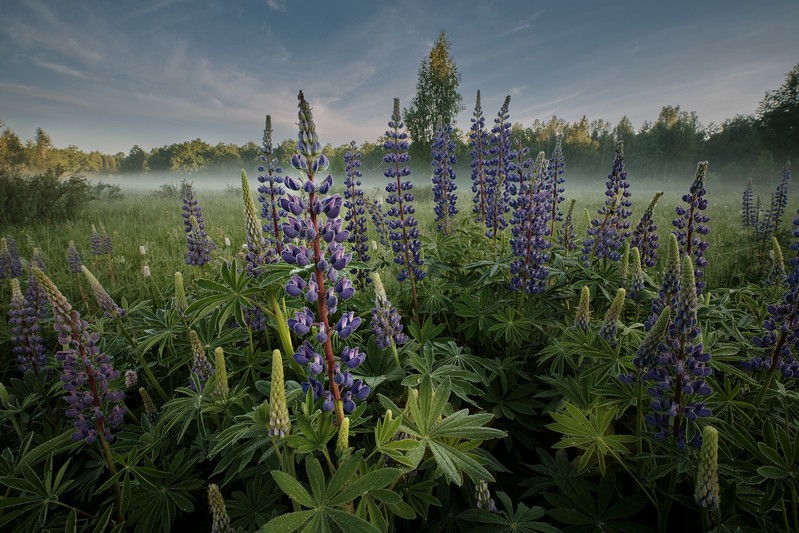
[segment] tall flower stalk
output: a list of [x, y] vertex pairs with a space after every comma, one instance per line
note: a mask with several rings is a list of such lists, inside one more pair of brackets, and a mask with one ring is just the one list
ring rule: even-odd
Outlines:
[[749, 178], [742, 194], [742, 209], [741, 214], [743, 227], [754, 227], [756, 215], [754, 211], [752, 180], [753, 179]]
[[[47, 317], [49, 310], [48, 300], [38, 283], [31, 270], [28, 281], [26, 293], [26, 298], [29, 304], [34, 310], [38, 318], [43, 320]], [[31, 269], [35, 266], [44, 272], [46, 271], [43, 261], [39, 252], [38, 248], [33, 248], [32, 256], [30, 260]]]
[[478, 89], [469, 135], [469, 140], [470, 153], [472, 160], [470, 165], [472, 170], [473, 211], [476, 221], [486, 225], [487, 221], [486, 209], [488, 202], [488, 193], [486, 178], [486, 171], [487, 161], [490, 156], [490, 138], [489, 133], [485, 128], [485, 120], [482, 109], [480, 92]]
[[630, 235], [630, 197], [629, 184], [624, 166], [623, 142], [618, 140], [611, 171], [606, 182], [606, 197], [605, 205], [597, 211], [598, 217], [592, 219], [587, 232], [589, 237], [583, 242], [583, 260], [587, 265], [596, 259], [610, 259], [618, 262], [621, 258], [620, 251], [623, 247], [625, 241]]
[[771, 202], [768, 210], [757, 226], [758, 232], [764, 245], [779, 229], [787, 206], [788, 198], [788, 188], [791, 176], [790, 163], [786, 163], [782, 171], [781, 179], [775, 191], [771, 197]]
[[283, 169], [279, 166], [279, 161], [274, 155], [272, 136], [272, 131], [271, 115], [266, 115], [263, 143], [260, 149], [261, 153], [259, 158], [262, 163], [257, 169], [259, 173], [258, 180], [261, 184], [257, 191], [261, 194], [258, 199], [263, 205], [261, 217], [267, 221], [263, 226], [263, 230], [273, 243], [278, 254], [283, 252], [283, 239], [280, 227], [287, 213], [280, 206], [279, 200], [285, 193], [284, 184]]
[[494, 126], [491, 131], [490, 146], [491, 159], [487, 163], [485, 184], [487, 189], [486, 204], [486, 223], [487, 229], [486, 236], [496, 241], [500, 232], [506, 228], [508, 224], [505, 215], [510, 209], [509, 204], [510, 196], [508, 180], [509, 175], [515, 167], [513, 160], [511, 140], [511, 124], [508, 111], [511, 98], [508, 94], [494, 121]]
[[272, 248], [270, 242], [264, 237], [262, 224], [255, 207], [251, 193], [248, 178], [246, 173], [243, 169], [241, 172], [241, 183], [243, 198], [245, 217], [245, 230], [247, 251], [245, 258], [247, 265], [247, 270], [253, 275], [257, 276], [266, 264], [276, 261], [275, 252]]
[[510, 266], [511, 279], [510, 290], [523, 289], [527, 294], [543, 292], [548, 273], [545, 264], [549, 259], [549, 231], [548, 220], [551, 215], [550, 205], [552, 184], [547, 178], [547, 162], [544, 152], [539, 153], [534, 163], [529, 159], [522, 161], [525, 150], [516, 150], [517, 162], [515, 166], [518, 173], [519, 193], [511, 202], [513, 207], [511, 248], [515, 257]]
[[23, 273], [23, 269], [19, 254], [16, 245], [16, 240], [12, 237], [8, 237], [0, 239], [0, 279], [8, 278], [9, 279], [22, 277]]
[[8, 314], [9, 331], [11, 338], [12, 352], [15, 356], [19, 371], [23, 374], [31, 370], [37, 377], [47, 364], [47, 358], [42, 341], [41, 330], [36, 310], [30, 305], [21, 292], [19, 282], [16, 278], [11, 278], [11, 285], [12, 292], [11, 305]]
[[556, 221], [563, 221], [563, 215], [559, 208], [559, 204], [564, 201], [564, 196], [565, 188], [561, 186], [565, 181], [563, 175], [565, 172], [565, 162], [560, 137], [558, 137], [547, 167], [547, 179], [551, 186], [550, 192], [551, 196], [550, 207], [550, 219], [551, 223], [550, 232], [550, 241], [554, 244], [556, 234], [555, 227]]
[[674, 209], [678, 217], [672, 222], [676, 229], [672, 232], [677, 238], [680, 250], [680, 255], [691, 257], [694, 265], [694, 274], [696, 281], [696, 292], [699, 297], [702, 293], [705, 284], [703, 280], [703, 269], [708, 265], [704, 255], [709, 246], [706, 236], [711, 232], [707, 224], [710, 220], [710, 216], [704, 213], [708, 207], [708, 202], [706, 198], [705, 180], [708, 163], [705, 161], [698, 164], [695, 178], [687, 194], [681, 197], [686, 206], [678, 206]]
[[424, 278], [425, 273], [422, 269], [421, 246], [419, 239], [418, 223], [414, 216], [415, 209], [412, 203], [414, 199], [412, 182], [407, 179], [411, 173], [411, 168], [405, 164], [411, 161], [407, 151], [409, 147], [408, 134], [403, 131], [404, 125], [401, 118], [399, 98], [395, 98], [391, 120], [388, 123], [389, 130], [385, 134], [384, 148], [386, 152], [384, 162], [388, 164], [384, 174], [390, 181], [385, 188], [388, 195], [385, 201], [391, 206], [387, 212], [389, 235], [392, 242], [392, 249], [395, 254], [394, 262], [400, 266], [399, 282], [409, 280], [411, 287], [411, 294], [415, 321], [419, 323], [418, 301], [416, 283]]
[[657, 231], [657, 226], [654, 220], [654, 209], [664, 192], [656, 192], [649, 205], [642, 215], [633, 233], [631, 244], [632, 247], [638, 248], [640, 254], [642, 266], [649, 268], [653, 267], [657, 263], [658, 257], [659, 239]]
[[306, 279], [297, 274], [293, 275], [286, 286], [287, 293], [293, 297], [303, 296], [306, 302], [315, 307], [315, 311], [305, 307], [288, 320], [288, 327], [305, 340], [294, 354], [294, 359], [299, 365], [307, 366], [310, 374], [319, 378], [310, 377], [303, 385], [304, 391], [312, 390], [315, 399], [324, 398], [323, 409], [334, 410], [339, 424], [344, 420], [344, 411], [351, 412], [355, 407], [355, 400], [364, 400], [371, 390], [360, 380], [354, 380], [349, 370], [357, 367], [364, 359], [358, 348], [344, 347], [338, 361], [334, 354], [332, 340], [333, 334], [345, 341], [360, 325], [362, 320], [351, 312], [343, 312], [335, 325], [331, 327], [332, 317], [337, 311], [339, 299], [346, 301], [353, 296], [355, 289], [342, 272], [353, 256], [345, 252], [342, 243], [350, 236], [342, 227], [342, 221], [339, 216], [343, 201], [338, 194], [321, 198], [332, 188], [333, 180], [330, 175], [320, 181], [315, 180], [317, 173], [325, 171], [329, 164], [321, 149], [309, 104], [300, 90], [299, 97], [299, 129], [297, 149], [291, 160], [292, 166], [305, 176], [299, 178], [285, 177], [286, 188], [296, 192], [302, 191], [309, 196], [288, 194], [281, 201], [281, 206], [290, 214], [283, 226], [284, 234], [300, 241], [297, 245], [289, 244], [283, 250], [282, 257], [287, 263], [301, 267], [312, 266], [310, 277]]
[[573, 215], [576, 199], [571, 199], [566, 215], [558, 235], [558, 244], [564, 248], [568, 253], [577, 249], [577, 240], [573, 220]]
[[[345, 228], [349, 233], [348, 241], [351, 245], [357, 260], [365, 265], [369, 263], [369, 241], [367, 231], [365, 200], [360, 178], [362, 177], [360, 154], [356, 149], [356, 141], [350, 141], [350, 148], [344, 155], [345, 168], [344, 193], [344, 207], [348, 209], [344, 219], [347, 224]], [[368, 282], [369, 278], [367, 269], [363, 268], [358, 270], [356, 277], [359, 288], [364, 288]]]
[[187, 265], [202, 266], [211, 261], [211, 251], [216, 248], [205, 229], [205, 223], [201, 208], [194, 192], [193, 186], [187, 183], [184, 187], [183, 194], [183, 207], [184, 229], [187, 235], [187, 251], [185, 255]]
[[365, 201], [365, 206], [369, 212], [380, 242], [384, 246], [388, 245], [386, 239], [389, 233], [384, 214], [382, 198], [378, 197], [379, 198], [367, 198]]
[[379, 275], [376, 273], [372, 275], [374, 283], [375, 291], [375, 306], [372, 311], [371, 329], [375, 336], [375, 340], [378, 347], [382, 350], [389, 348], [391, 349], [396, 365], [401, 368], [397, 347], [406, 343], [409, 339], [403, 332], [403, 327], [400, 314], [388, 299], [385, 289]]
[[452, 137], [452, 125], [441, 122], [439, 117], [439, 123], [433, 137], [432, 147], [433, 183], [433, 191], [437, 226], [439, 231], [448, 236], [453, 233], [453, 216], [458, 213], [456, 205], [458, 200], [454, 192], [457, 188], [454, 181], [456, 177], [454, 167], [456, 163], [455, 152], [455, 143]]
[[669, 243], [662, 285], [657, 298], [653, 299], [651, 306], [651, 314], [645, 325], [647, 330], [651, 329], [660, 314], [666, 306], [675, 309], [677, 296], [679, 292], [681, 280], [681, 271], [679, 245], [676, 236], [672, 233], [669, 237]]
[[119, 306], [115, 302], [95, 276], [94, 276], [85, 265], [80, 268], [87, 279], [91, 289], [94, 294], [100, 310], [109, 318], [119, 319], [125, 316], [127, 311]]

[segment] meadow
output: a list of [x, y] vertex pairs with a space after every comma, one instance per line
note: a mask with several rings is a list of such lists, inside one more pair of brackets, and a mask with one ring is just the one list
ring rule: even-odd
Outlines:
[[[0, 391], [0, 528], [9, 531], [491, 531], [799, 531], [799, 438], [796, 347], [797, 302], [796, 225], [789, 229], [799, 203], [787, 196], [788, 179], [780, 182], [786, 204], [763, 205], [758, 219], [780, 212], [781, 223], [743, 225], [741, 191], [725, 185], [700, 164], [696, 175], [674, 176], [633, 249], [632, 234], [660, 184], [637, 182], [617, 157], [610, 175], [573, 187], [554, 156], [537, 165], [522, 151], [491, 187], [495, 194], [508, 185], [508, 208], [476, 221], [469, 169], [459, 167], [454, 200], [445, 157], [437, 159], [432, 184], [416, 172], [413, 187], [404, 184], [402, 135], [386, 141], [388, 174], [389, 189], [358, 186], [358, 157], [349, 152], [346, 174], [325, 182], [326, 158], [314, 146], [310, 109], [300, 107], [301, 141], [293, 165], [278, 182], [271, 179], [268, 145], [263, 169], [235, 187], [236, 176], [220, 176], [214, 189], [176, 184], [150, 190], [121, 189], [125, 197], [92, 202], [68, 220], [0, 229], [5, 238], [0, 289], [0, 351], [4, 359]], [[286, 188], [281, 239], [270, 233], [268, 192], [257, 193], [260, 184]], [[377, 200], [384, 216], [404, 214], [383, 237], [358, 199]], [[66, 253], [71, 240], [85, 267], [83, 272]], [[556, 239], [571, 222], [575, 245]], [[547, 218], [559, 193], [562, 220]], [[490, 216], [512, 222], [507, 229], [491, 229]]]

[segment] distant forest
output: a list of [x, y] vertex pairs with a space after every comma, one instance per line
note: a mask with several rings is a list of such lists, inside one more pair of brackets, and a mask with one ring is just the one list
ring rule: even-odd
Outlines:
[[[709, 160], [711, 172], [728, 181], [744, 181], [751, 177], [755, 183], [776, 180], [785, 162], [799, 155], [799, 64], [788, 73], [782, 86], [766, 94], [753, 115], [737, 115], [718, 124], [702, 125], [696, 112], [682, 110], [679, 106], [663, 106], [655, 122], [645, 122], [637, 131], [625, 116], [616, 125], [604, 120], [588, 121], [585, 117], [573, 123], [554, 116], [547, 120], [536, 120], [531, 124], [513, 123], [512, 136], [534, 152], [544, 151], [549, 155], [560, 135], [568, 172], [573, 176], [602, 176], [607, 173], [613, 158], [614, 138], [624, 140], [626, 167], [639, 178], [660, 180], [683, 179], [695, 169], [697, 160]], [[87, 153], [74, 146], [55, 148], [48, 134], [39, 127], [34, 138], [23, 142], [15, 132], [0, 121], [0, 172], [31, 174], [47, 171], [69, 174], [98, 174], [175, 172], [184, 175], [256, 168], [260, 146], [254, 142], [239, 145], [224, 143], [213, 145], [199, 139], [172, 144], [147, 151], [136, 145], [128, 153], [104, 154], [96, 151]], [[383, 153], [382, 140], [379, 136], [374, 142], [365, 142], [359, 146], [364, 168], [370, 170], [381, 168]], [[456, 130], [457, 147], [456, 154], [459, 166], [467, 167], [471, 161], [467, 123]], [[331, 172], [341, 174], [344, 170], [343, 154], [351, 147], [327, 145], [323, 148], [331, 163]], [[285, 139], [274, 149], [280, 161], [286, 164], [294, 150], [295, 139]], [[420, 172], [430, 161], [417, 156], [413, 162]], [[490, 128], [495, 111], [485, 109], [486, 121]]]

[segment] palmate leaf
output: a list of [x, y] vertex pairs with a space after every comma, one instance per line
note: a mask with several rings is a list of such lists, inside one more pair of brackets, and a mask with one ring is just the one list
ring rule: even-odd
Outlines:
[[562, 448], [575, 447], [585, 451], [579, 462], [579, 469], [584, 470], [596, 459], [601, 473], [604, 476], [606, 467], [605, 460], [608, 455], [620, 460], [620, 456], [628, 452], [627, 445], [636, 442], [637, 437], [630, 435], [616, 435], [612, 433], [611, 425], [617, 413], [617, 406], [594, 406], [588, 413], [569, 403], [564, 403], [566, 413], [554, 412], [550, 413], [556, 422], [546, 425], [547, 428], [565, 435], [552, 447], [557, 449]]
[[[344, 531], [353, 532], [375, 533], [381, 531], [362, 518], [336, 508], [369, 493], [376, 493], [391, 501], [401, 500], [400, 496], [387, 489], [402, 473], [399, 469], [387, 468], [364, 472], [367, 464], [359, 456], [351, 457], [342, 464], [326, 485], [321, 465], [315, 457], [309, 454], [306, 458], [306, 471], [311, 487], [310, 491], [295, 478], [281, 471], [271, 471], [272, 475], [281, 490], [292, 499], [309, 510], [284, 514], [270, 521], [259, 531], [266, 532], [284, 532], [295, 531], [301, 528], [310, 531], [331, 531], [330, 525], [334, 524]], [[361, 469], [362, 475], [356, 476], [357, 471]]]
[[470, 528], [470, 531], [481, 532], [511, 533], [516, 532], [531, 533], [535, 532], [554, 533], [560, 533], [561, 530], [545, 522], [537, 521], [545, 515], [545, 510], [537, 506], [530, 508], [520, 501], [515, 511], [510, 497], [505, 492], [498, 492], [497, 495], [504, 509], [499, 509], [494, 513], [484, 509], [471, 509], [461, 512], [457, 517], [462, 520], [481, 523], [487, 525], [477, 528]]
[[[428, 449], [432, 455], [432, 461], [449, 482], [462, 485], [464, 472], [473, 480], [493, 481], [493, 475], [480, 463], [483, 459], [478, 455], [467, 451], [479, 446], [482, 440], [505, 437], [506, 432], [485, 426], [493, 416], [485, 413], [471, 414], [465, 409], [445, 416], [452, 388], [450, 380], [446, 377], [434, 390], [432, 377], [426, 374], [422, 379], [417, 394], [409, 394], [407, 402], [407, 416], [403, 416], [400, 430], [412, 436], [412, 443], [403, 444], [402, 451], [405, 459], [398, 461], [410, 467], [418, 467]], [[380, 395], [379, 400], [385, 408], [398, 413], [403, 411], [385, 396]], [[391, 443], [383, 443], [386, 432], [381, 425], [381, 432], [376, 438], [379, 449], [387, 449]], [[394, 449], [395, 455], [399, 455], [400, 447]], [[427, 466], [427, 460], [420, 468]]]

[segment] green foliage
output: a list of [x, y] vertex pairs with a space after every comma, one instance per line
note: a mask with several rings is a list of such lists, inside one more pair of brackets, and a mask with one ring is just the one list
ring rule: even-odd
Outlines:
[[73, 218], [91, 198], [90, 188], [84, 178], [74, 174], [63, 179], [60, 171], [54, 170], [30, 176], [7, 170], [0, 170], [0, 224], [11, 225], [21, 225], [31, 223], [43, 223]]

